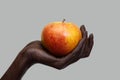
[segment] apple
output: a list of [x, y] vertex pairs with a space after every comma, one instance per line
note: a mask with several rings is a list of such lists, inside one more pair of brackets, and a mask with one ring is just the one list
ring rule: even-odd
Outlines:
[[42, 43], [43, 46], [53, 55], [57, 57], [62, 57], [68, 55], [77, 45], [82, 38], [82, 34], [81, 31], [78, 26], [71, 22], [64, 22], [65, 20], [62, 21], [52, 22], [46, 25], [43, 30], [42, 33], [41, 39]]

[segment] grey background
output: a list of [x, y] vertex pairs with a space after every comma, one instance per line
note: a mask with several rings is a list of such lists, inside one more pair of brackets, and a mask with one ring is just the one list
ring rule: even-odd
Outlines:
[[120, 7], [119, 0], [0, 0], [0, 78], [3, 75], [15, 58], [19, 52], [25, 45], [34, 40], [40, 40], [40, 38], [41, 32], [44, 26], [45, 25], [49, 22], [56, 21], [61, 21], [65, 17], [66, 21], [70, 21], [75, 23], [79, 25], [85, 24], [87, 29], [90, 33], [94, 33], [95, 39], [94, 37], [95, 43], [95, 44], [90, 57], [85, 59], [81, 59], [81, 60], [60, 71], [47, 66], [45, 66], [41, 64], [37, 64], [31, 67], [24, 76], [22, 80], [99, 80], [120, 80], [120, 50], [119, 52], [120, 44], [120, 40], [119, 36], [120, 32], [119, 28], [120, 26]]

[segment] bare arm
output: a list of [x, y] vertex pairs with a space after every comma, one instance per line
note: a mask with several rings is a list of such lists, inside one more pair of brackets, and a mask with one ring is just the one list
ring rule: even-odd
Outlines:
[[62, 69], [75, 62], [82, 58], [88, 57], [90, 54], [91, 50], [93, 46], [93, 34], [91, 34], [88, 38], [87, 36], [87, 32], [84, 26], [83, 26], [79, 29], [81, 29], [83, 37], [82, 39], [79, 43], [77, 47], [68, 55], [64, 57], [60, 58], [58, 58], [52, 55], [41, 45], [41, 41], [34, 41], [30, 43], [26, 46], [23, 49], [17, 56], [16, 58], [9, 68], [6, 72], [2, 77], [0, 80], [21, 80], [22, 77], [29, 68], [30, 67], [34, 64], [36, 63], [40, 63], [45, 65], [53, 67], [57, 69]]
[[32, 65], [25, 52], [26, 52], [25, 49], [25, 47], [17, 56], [16, 58], [9, 68], [6, 72], [2, 77], [1, 80], [20, 80], [23, 75], [30, 66]]

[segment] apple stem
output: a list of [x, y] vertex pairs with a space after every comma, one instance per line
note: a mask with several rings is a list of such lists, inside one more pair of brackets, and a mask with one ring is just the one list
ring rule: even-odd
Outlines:
[[66, 22], [65, 21], [65, 19], [63, 19], [62, 23]]

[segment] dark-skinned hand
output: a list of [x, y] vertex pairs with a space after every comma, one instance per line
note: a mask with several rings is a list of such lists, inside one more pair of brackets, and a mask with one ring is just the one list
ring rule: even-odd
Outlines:
[[25, 48], [27, 50], [25, 50], [29, 56], [30, 60], [34, 63], [40, 63], [53, 67], [58, 69], [62, 69], [73, 63], [77, 61], [81, 58], [84, 58], [89, 56], [92, 48], [93, 46], [93, 34], [90, 34], [88, 38], [88, 34], [86, 30], [84, 25], [83, 24], [80, 28], [80, 29], [82, 32], [82, 40], [81, 40], [76, 48], [66, 56], [64, 57], [58, 58], [50, 54], [50, 52], [49, 52], [42, 46], [41, 41], [34, 41], [28, 44]]
[[92, 49], [94, 43], [93, 38], [93, 34], [90, 34], [88, 38], [88, 34], [83, 24], [80, 28], [80, 29], [82, 32], [82, 39], [78, 44], [76, 48], [67, 55], [63, 57], [59, 57], [59, 58], [54, 56], [50, 54], [50, 52], [43, 47], [41, 41], [33, 41], [31, 42], [23, 48], [17, 56], [16, 58], [8, 69], [5, 73], [0, 80], [21, 80], [22, 77], [29, 68], [30, 67], [34, 64], [37, 63], [41, 63], [45, 65], [47, 65], [51, 67], [53, 67], [57, 69], [62, 69], [75, 62], [82, 58], [88, 57], [89, 56]]

